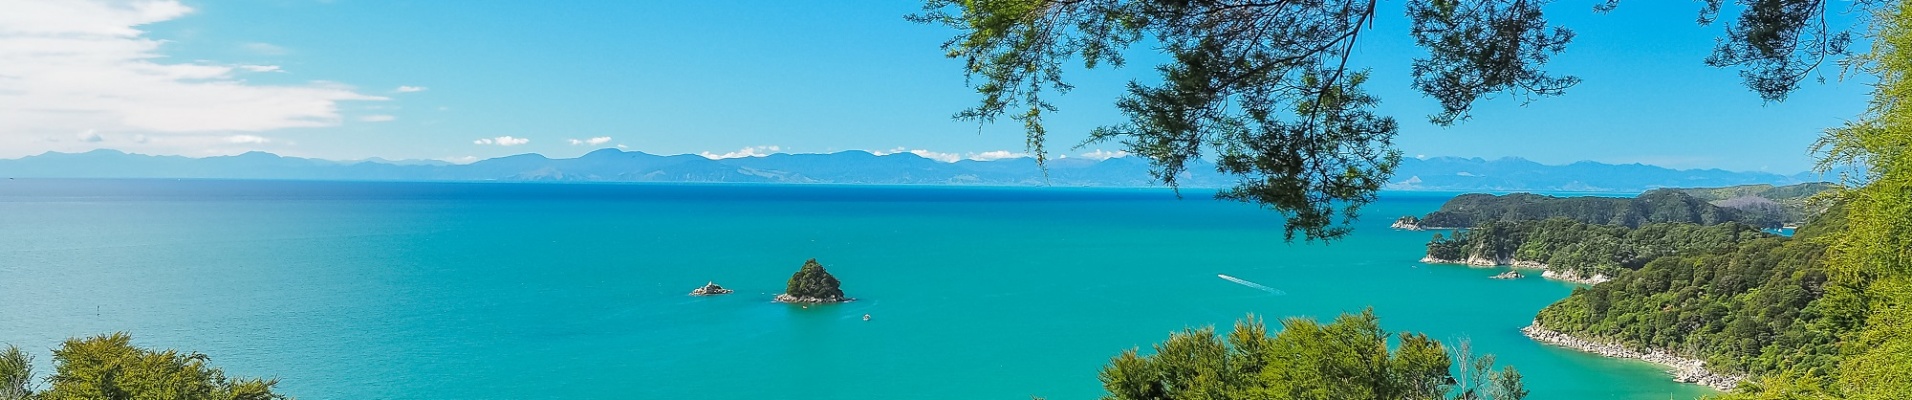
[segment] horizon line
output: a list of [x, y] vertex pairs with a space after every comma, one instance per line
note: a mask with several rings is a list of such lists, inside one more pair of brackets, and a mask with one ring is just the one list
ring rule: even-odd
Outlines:
[[[362, 163], [378, 163], [405, 166], [397, 163], [455, 165], [468, 165], [485, 161], [532, 155], [552, 160], [566, 160], [582, 158], [591, 154], [609, 151], [620, 153], [635, 153], [663, 157], [693, 156], [716, 161], [733, 159], [807, 155], [834, 155], [848, 153], [860, 153], [878, 157], [906, 155], [933, 161], [952, 164], [965, 161], [978, 162], [991, 162], [1034, 158], [1024, 153], [1011, 153], [1005, 156], [985, 159], [971, 158], [944, 159], [921, 155], [925, 150], [878, 150], [850, 149], [831, 152], [783, 152], [717, 155], [709, 152], [669, 154], [647, 152], [618, 145], [597, 148], [574, 157], [558, 158], [536, 151], [485, 158], [476, 158], [462, 162], [443, 159], [422, 159], [414, 158], [394, 159], [375, 156], [356, 159], [336, 159], [285, 155], [265, 150], [251, 150], [236, 154], [193, 156], [178, 154], [150, 154], [103, 147], [81, 152], [66, 152], [50, 150], [41, 153], [11, 158], [0, 158], [0, 161], [17, 161], [52, 155], [77, 155], [105, 152], [148, 157], [174, 157], [194, 160], [262, 154], [280, 158], [314, 160], [345, 164]], [[1585, 163], [1615, 166], [1644, 166], [1676, 171], [1720, 171], [1736, 173], [1764, 173], [1784, 176], [1813, 173], [1811, 169], [1790, 173], [1755, 170], [1732, 170], [1718, 167], [1680, 168], [1642, 162], [1616, 163], [1585, 159], [1558, 164], [1552, 164], [1536, 161], [1520, 156], [1509, 156], [1496, 157], [1430, 156], [1403, 157], [1402, 161], [1415, 160], [1454, 159], [1485, 162], [1512, 161], [1523, 161], [1547, 167], [1561, 167]], [[1089, 159], [1097, 162], [1134, 156], [1126, 151], [1116, 151], [1105, 157], [1070, 157], [1064, 154], [1049, 160], [1072, 160]]]

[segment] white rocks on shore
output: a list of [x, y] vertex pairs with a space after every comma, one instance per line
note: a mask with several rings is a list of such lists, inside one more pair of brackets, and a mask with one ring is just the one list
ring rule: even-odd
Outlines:
[[1549, 270], [1542, 273], [1544, 278], [1594, 285], [1612, 280], [1611, 278], [1603, 274], [1595, 274], [1591, 276], [1580, 276], [1576, 274], [1563, 273]]
[[1550, 266], [1540, 262], [1514, 259], [1509, 258], [1493, 259], [1477, 256], [1471, 256], [1464, 260], [1443, 259], [1427, 256], [1419, 260], [1423, 263], [1434, 264], [1452, 264], [1465, 265], [1473, 267], [1488, 267], [1509, 266], [1516, 269], [1542, 269], [1542, 278], [1593, 285], [1609, 281], [1613, 278], [1603, 274], [1595, 274], [1591, 276], [1583, 276], [1549, 270]]
[[1463, 260], [1442, 259], [1429, 256], [1425, 256], [1420, 261], [1424, 263], [1435, 264], [1452, 264], [1465, 265], [1475, 267], [1492, 267], [1510, 265], [1514, 261], [1507, 259], [1493, 259], [1477, 256], [1472, 256]]
[[1672, 378], [1675, 382], [1700, 384], [1724, 391], [1733, 389], [1740, 382], [1747, 378], [1743, 375], [1731, 375], [1718, 373], [1705, 369], [1703, 361], [1679, 356], [1662, 350], [1639, 351], [1617, 344], [1591, 341], [1544, 328], [1537, 321], [1522, 330], [1525, 335], [1539, 342], [1571, 348], [1608, 357], [1636, 359], [1672, 367]]
[[831, 298], [831, 299], [812, 297], [799, 297], [786, 294], [778, 294], [774, 299], [775, 302], [784, 303], [809, 304], [832, 303], [850, 302], [856, 299], [846, 297], [840, 298]]

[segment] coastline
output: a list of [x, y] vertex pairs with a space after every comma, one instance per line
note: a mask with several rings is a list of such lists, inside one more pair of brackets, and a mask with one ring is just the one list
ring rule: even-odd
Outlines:
[[1703, 361], [1684, 357], [1660, 350], [1641, 352], [1621, 345], [1588, 340], [1548, 329], [1535, 322], [1520, 330], [1524, 335], [1536, 341], [1547, 344], [1570, 348], [1610, 358], [1634, 359], [1670, 367], [1673, 382], [1699, 384], [1723, 391], [1730, 391], [1747, 378], [1745, 375], [1732, 375], [1719, 373], [1706, 369]]
[[1506, 266], [1516, 269], [1536, 269], [1543, 270], [1541, 277], [1548, 279], [1592, 285], [1610, 281], [1612, 278], [1602, 274], [1584, 277], [1574, 276], [1551, 270], [1549, 265], [1539, 262], [1513, 259], [1509, 258], [1493, 259], [1476, 256], [1471, 256], [1464, 260], [1440, 259], [1425, 255], [1419, 262], [1430, 264], [1442, 264], [1463, 265], [1471, 267], [1495, 267]]
[[807, 305], [812, 304], [843, 303], [852, 302], [856, 299], [846, 297], [835, 299], [828, 299], [812, 297], [802, 297], [792, 296], [788, 294], [779, 294], [773, 298], [773, 302], [792, 304], [800, 304]]

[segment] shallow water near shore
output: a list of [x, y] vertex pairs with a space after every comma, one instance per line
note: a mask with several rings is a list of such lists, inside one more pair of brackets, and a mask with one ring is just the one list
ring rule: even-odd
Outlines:
[[[1519, 333], [1537, 310], [1570, 293], [1572, 285], [1539, 279], [1493, 280], [1499, 269], [1419, 264], [1429, 233], [1388, 230], [1394, 217], [1431, 211], [1453, 194], [1392, 192], [1367, 208], [1352, 237], [1331, 244], [1285, 243], [1275, 213], [1189, 191], [1181, 201], [1167, 190], [839, 186], [92, 180], [0, 181], [0, 339], [34, 353], [42, 375], [50, 371], [48, 351], [66, 337], [127, 330], [138, 344], [202, 351], [231, 375], [278, 377], [282, 391], [302, 399], [728, 398], [1094, 398], [1100, 394], [1096, 370], [1120, 350], [1159, 341], [1184, 326], [1227, 325], [1244, 315], [1330, 317], [1372, 306], [1386, 329], [1423, 331], [1444, 342], [1463, 337], [1522, 371], [1534, 399], [1684, 399], [1710, 393], [1710, 389], [1671, 382], [1661, 367], [1637, 361], [1608, 359], [1533, 342]], [[858, 302], [804, 308], [769, 301], [808, 257], [820, 260]], [[686, 296], [708, 280], [737, 291], [720, 297]], [[1218, 273], [1263, 286], [1265, 290], [1218, 277]]]

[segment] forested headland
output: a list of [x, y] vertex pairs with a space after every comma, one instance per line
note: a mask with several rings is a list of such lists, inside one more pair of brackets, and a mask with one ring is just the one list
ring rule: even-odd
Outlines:
[[1422, 217], [1402, 219], [1422, 229], [1442, 229], [1467, 228], [1489, 222], [1539, 221], [1554, 218], [1564, 218], [1585, 223], [1636, 227], [1658, 223], [1683, 223], [1705, 225], [1737, 222], [1762, 228], [1773, 228], [1800, 223], [1825, 209], [1822, 201], [1812, 201], [1815, 195], [1837, 187], [1829, 182], [1776, 187], [1769, 185], [1751, 185], [1717, 188], [1657, 189], [1630, 198], [1590, 196], [1562, 197], [1528, 193], [1498, 194], [1465, 194], [1449, 200], [1441, 208]]
[[1840, 351], [1839, 340], [1864, 325], [1863, 317], [1850, 305], [1827, 299], [1829, 276], [1823, 225], [1840, 223], [1834, 218], [1824, 218], [1805, 234], [1792, 238], [1769, 236], [1671, 254], [1650, 260], [1637, 270], [1621, 273], [1609, 282], [1576, 289], [1570, 296], [1540, 311], [1535, 322], [1545, 328], [1589, 340], [1619, 344], [1638, 349], [1659, 349], [1705, 361], [1707, 368], [1716, 372], [1760, 376], [1795, 372], [1824, 376], [1834, 371]]
[[1595, 283], [1641, 267], [1658, 258], [1679, 253], [1709, 252], [1732, 248], [1744, 242], [1775, 236], [1750, 225], [1734, 222], [1707, 226], [1688, 223], [1654, 223], [1635, 228], [1613, 225], [1591, 224], [1566, 218], [1554, 218], [1540, 221], [1484, 222], [1470, 229], [1454, 231], [1451, 237], [1437, 232], [1428, 244], [1424, 262], [1465, 264], [1483, 266], [1511, 265], [1546, 269], [1550, 277]]

